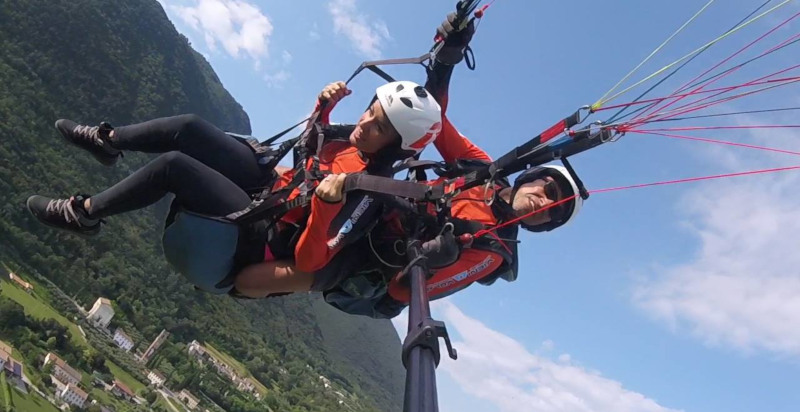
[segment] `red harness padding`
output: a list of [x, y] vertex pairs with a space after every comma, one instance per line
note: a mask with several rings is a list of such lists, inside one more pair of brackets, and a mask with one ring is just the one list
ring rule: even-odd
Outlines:
[[[464, 249], [456, 263], [446, 267], [434, 270], [433, 276], [426, 282], [429, 298], [434, 299], [457, 291], [495, 272], [504, 262], [504, 258], [500, 254], [486, 250], [474, 249]], [[388, 285], [388, 293], [394, 299], [407, 305], [410, 300], [410, 289], [398, 280], [399, 276], [395, 276]]]

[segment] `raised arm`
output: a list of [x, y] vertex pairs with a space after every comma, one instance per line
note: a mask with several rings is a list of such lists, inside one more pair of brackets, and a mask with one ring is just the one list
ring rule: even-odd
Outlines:
[[450, 163], [454, 162], [460, 159], [465, 160], [478, 160], [492, 162], [491, 157], [484, 151], [473, 143], [466, 137], [461, 134], [452, 124], [446, 116], [443, 116], [443, 127], [441, 132], [434, 143], [435, 147], [442, 157], [445, 162]]
[[437, 29], [437, 36], [445, 39], [443, 45], [436, 55], [431, 64], [427, 69], [427, 79], [425, 87], [434, 97], [440, 105], [444, 115], [448, 104], [448, 96], [449, 84], [454, 66], [463, 59], [464, 51], [467, 47], [475, 31], [472, 21], [463, 30], [456, 30], [456, 13], [450, 13], [444, 21]]
[[434, 143], [436, 148], [445, 161], [449, 163], [462, 159], [492, 161], [487, 153], [475, 145], [455, 128], [445, 114], [449, 99], [449, 85], [454, 67], [463, 59], [464, 51], [467, 47], [474, 33], [474, 26], [471, 22], [463, 30], [457, 30], [456, 13], [450, 13], [437, 30], [437, 35], [445, 39], [444, 43], [427, 71], [426, 89], [431, 92], [442, 108], [442, 130]]
[[314, 112], [320, 112], [319, 122], [326, 125], [330, 124], [330, 113], [337, 103], [344, 97], [351, 94], [345, 83], [341, 81], [337, 81], [326, 85], [319, 95], [315, 105]]

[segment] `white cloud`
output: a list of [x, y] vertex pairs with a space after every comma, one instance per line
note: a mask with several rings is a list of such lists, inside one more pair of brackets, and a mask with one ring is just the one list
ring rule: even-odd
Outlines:
[[284, 64], [290, 64], [293, 59], [293, 57], [291, 53], [285, 50], [282, 53], [282, 59]]
[[319, 40], [321, 37], [319, 33], [318, 26], [316, 23], [314, 23], [312, 29], [309, 33], [309, 37], [312, 41]]
[[269, 38], [273, 31], [273, 27], [268, 17], [255, 5], [242, 0], [193, 0], [194, 6], [168, 6], [173, 12], [193, 30], [201, 34], [208, 48], [212, 51], [218, 51], [218, 44], [230, 55], [236, 58], [246, 56], [253, 60], [257, 70], [260, 66], [261, 59], [267, 57], [268, 53]]
[[269, 87], [280, 87], [291, 77], [290, 73], [284, 70], [281, 70], [277, 72], [272, 74], [267, 74], [263, 77]]
[[[458, 352], [458, 359], [454, 361], [447, 358], [444, 348], [439, 370], [446, 372], [461, 386], [464, 392], [492, 403], [502, 412], [577, 412], [604, 411], [627, 412], [664, 412], [673, 411], [638, 393], [626, 389], [618, 382], [571, 363], [569, 355], [561, 355], [558, 363], [548, 358], [533, 354], [517, 341], [497, 331], [491, 329], [479, 321], [466, 315], [453, 304], [445, 299], [432, 303], [435, 315], [445, 321], [451, 335], [458, 335], [461, 339], [453, 339], [453, 344]], [[395, 326], [405, 336], [405, 315], [396, 317]]]
[[[655, 269], [653, 276], [646, 278], [634, 290], [633, 301], [654, 318], [664, 322], [677, 332], [687, 331], [708, 345], [731, 347], [744, 353], [765, 350], [779, 356], [797, 358], [800, 354], [800, 282], [800, 259], [798, 235], [800, 224], [800, 170], [781, 173], [711, 182], [691, 188], [679, 203], [685, 212], [685, 224], [700, 243], [697, 255], [687, 262], [669, 267]], [[784, 155], [766, 155], [743, 149], [717, 149], [712, 153], [725, 155], [709, 157], [709, 162], [716, 162], [735, 171], [800, 164], [800, 158]], [[781, 130], [751, 132], [750, 143], [790, 150], [800, 150], [800, 135]], [[741, 119], [744, 124], [765, 123], [765, 119]], [[795, 123], [788, 117], [786, 122], [776, 121], [770, 123]]]
[[368, 58], [373, 59], [379, 58], [381, 54], [380, 47], [382, 42], [391, 38], [389, 32], [388, 28], [384, 22], [359, 12], [356, 8], [355, 0], [332, 0], [328, 5], [329, 11], [333, 18], [334, 32], [343, 34], [349, 39], [356, 50]]

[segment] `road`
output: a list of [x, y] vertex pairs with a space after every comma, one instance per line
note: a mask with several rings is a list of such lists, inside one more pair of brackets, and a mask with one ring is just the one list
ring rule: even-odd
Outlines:
[[164, 398], [168, 406], [171, 408], [173, 412], [183, 412], [174, 407], [169, 399], [170, 397], [163, 390], [159, 389], [158, 390], [159, 394]]

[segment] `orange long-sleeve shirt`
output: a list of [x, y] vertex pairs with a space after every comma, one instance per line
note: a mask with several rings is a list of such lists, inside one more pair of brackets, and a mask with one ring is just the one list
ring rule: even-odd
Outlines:
[[[429, 296], [432, 299], [444, 297], [492, 274], [503, 266], [505, 259], [500, 253], [483, 248], [469, 248], [462, 251], [458, 261], [448, 266], [435, 270], [433, 276], [426, 281]], [[446, 117], [443, 117], [443, 130], [434, 144], [446, 163], [452, 163], [458, 160], [475, 160], [491, 162], [491, 157], [458, 131]], [[494, 196], [493, 188], [486, 194], [483, 185], [465, 190], [452, 199], [451, 214], [454, 218], [480, 223], [486, 226], [496, 225], [498, 220], [491, 206], [486, 204], [483, 200], [485, 196]], [[407, 303], [410, 297], [408, 288], [394, 279], [389, 285], [389, 295], [400, 302]], [[444, 177], [427, 183], [433, 185], [441, 183]]]
[[[313, 195], [309, 209], [298, 208], [290, 211], [281, 219], [285, 222], [301, 225], [302, 231], [294, 248], [295, 267], [301, 271], [311, 273], [322, 269], [345, 246], [362, 234], [352, 230], [354, 226], [361, 226], [375, 214], [379, 207], [368, 194], [350, 194], [344, 202], [328, 203]], [[362, 153], [352, 146], [345, 135], [339, 136], [327, 136], [318, 156], [318, 167], [320, 172], [337, 174], [344, 173], [356, 173], [366, 171], [367, 162]], [[293, 180], [296, 171], [290, 170], [282, 175], [273, 188], [278, 189], [285, 187]], [[329, 124], [329, 114], [332, 107], [321, 112], [320, 120], [322, 124]], [[292, 200], [301, 193], [296, 189], [289, 195], [288, 200]], [[306, 168], [310, 170], [314, 160], [307, 159]], [[316, 110], [321, 106], [318, 101]]]

